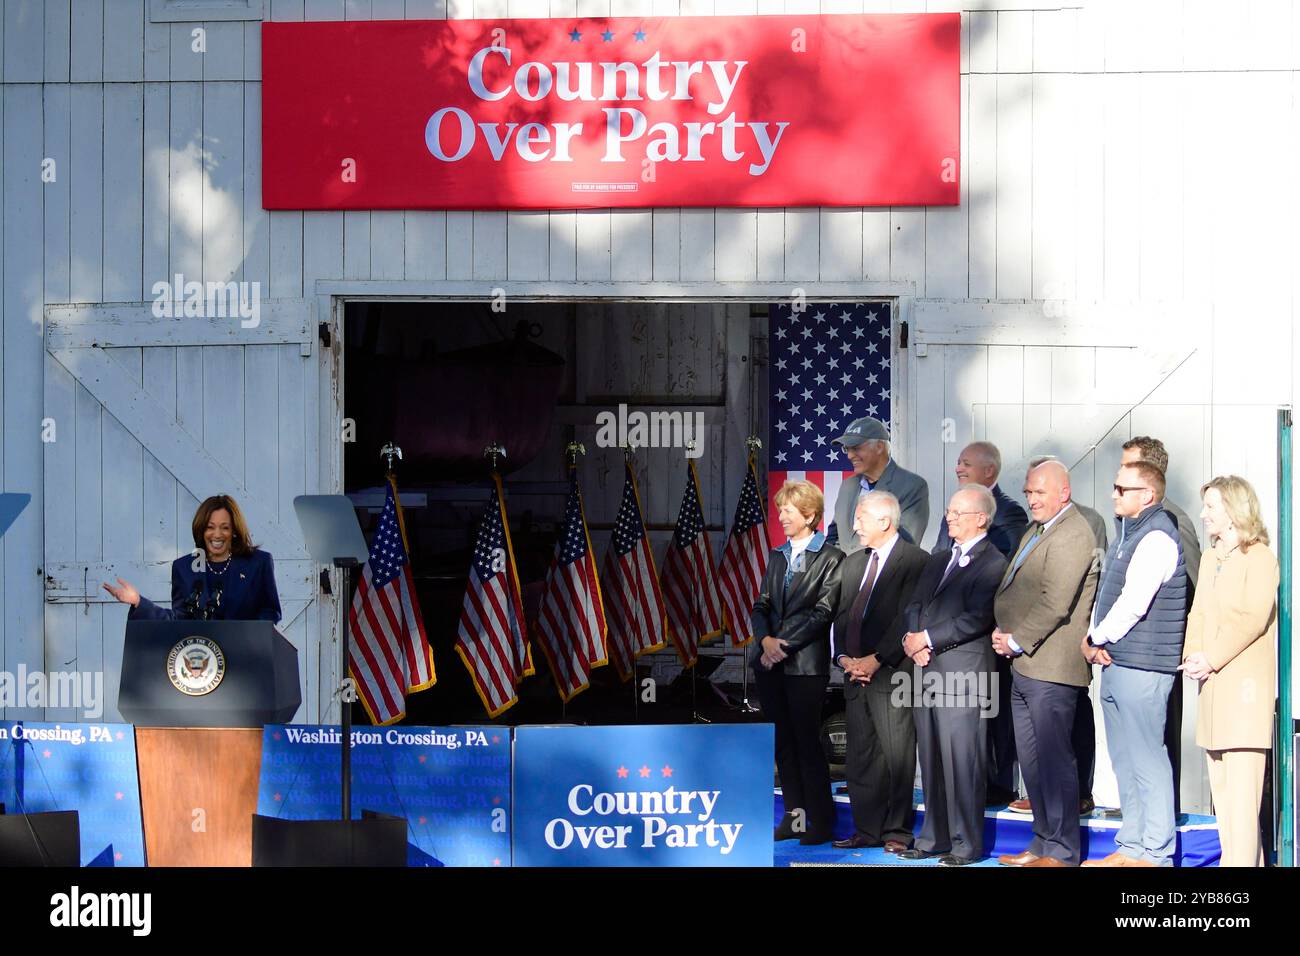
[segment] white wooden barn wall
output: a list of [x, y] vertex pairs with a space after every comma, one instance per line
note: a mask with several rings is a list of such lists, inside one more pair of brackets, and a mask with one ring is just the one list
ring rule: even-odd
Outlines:
[[[1292, 176], [1300, 18], [1286, 0], [1047, 3], [686, 0], [266, 0], [267, 15], [275, 20], [932, 11], [962, 9], [962, 204], [956, 208], [637, 210], [565, 212], [266, 212], [260, 208], [259, 23], [206, 22], [207, 54], [190, 52], [190, 23], [151, 23], [145, 0], [6, 0], [0, 20], [0, 257], [3, 261], [0, 466], [6, 490], [32, 491], [33, 504], [0, 544], [0, 666], [105, 668], [115, 685], [123, 609], [86, 596], [95, 584], [56, 578], [47, 595], [46, 564], [155, 566], [187, 546], [196, 460], [215, 459], [266, 508], [262, 518], [292, 534], [291, 496], [318, 487], [335, 436], [316, 425], [335, 397], [310, 336], [317, 280], [732, 283], [910, 282], [913, 345], [908, 355], [906, 440], [939, 505], [960, 443], [973, 435], [999, 441], [1013, 470], [1045, 446], [1074, 462], [1080, 494], [1102, 505], [1120, 440], [1135, 432], [1159, 433], [1171, 447], [1173, 492], [1190, 512], [1205, 477], [1232, 470], [1253, 479], [1275, 524], [1273, 408], [1294, 398], [1297, 193]], [[46, 333], [76, 317], [45, 306], [147, 301], [152, 283], [180, 271], [189, 279], [258, 279], [286, 316], [267, 337], [227, 345], [190, 323], [158, 324], [156, 339], [121, 335], [97, 351], [72, 327], [58, 357], [46, 352]], [[333, 666], [329, 602], [308, 604], [310, 581], [292, 584], [304, 609], [288, 635], [302, 648], [307, 718], [325, 715]], [[40, 442], [44, 417], [56, 419], [58, 441]], [[172, 420], [159, 445], [135, 438]], [[43, 158], [57, 161], [57, 181], [41, 182]], [[945, 419], [955, 425], [957, 443], [942, 441]], [[1120, 425], [1086, 456], [1114, 419]]]

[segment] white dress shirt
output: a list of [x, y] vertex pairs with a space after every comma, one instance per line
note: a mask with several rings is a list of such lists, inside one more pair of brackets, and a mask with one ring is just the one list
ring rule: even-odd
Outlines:
[[1134, 551], [1127, 567], [1122, 591], [1102, 621], [1097, 621], [1097, 604], [1093, 607], [1089, 636], [1095, 646], [1119, 642], [1146, 613], [1160, 587], [1171, 579], [1177, 568], [1178, 546], [1171, 536], [1161, 530], [1153, 530], [1142, 537]]

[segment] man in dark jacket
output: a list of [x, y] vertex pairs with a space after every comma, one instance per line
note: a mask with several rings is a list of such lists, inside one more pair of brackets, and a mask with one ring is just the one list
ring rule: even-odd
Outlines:
[[898, 852], [911, 846], [914, 817], [913, 792], [916, 758], [915, 730], [910, 709], [891, 705], [894, 674], [912, 672], [901, 646], [901, 609], [909, 599], [928, 557], [922, 549], [901, 539], [899, 532], [900, 504], [890, 492], [872, 491], [858, 499], [853, 528], [861, 547], [841, 562], [837, 615], [832, 632], [835, 663], [845, 671], [846, 743], [846, 776], [855, 830], [853, 835], [834, 844], [843, 849], [883, 845], [888, 852]]
[[[1002, 465], [1001, 451], [992, 442], [976, 441], [967, 445], [960, 453], [954, 470], [959, 484], [974, 483], [987, 487], [995, 500], [995, 513], [988, 530], [989, 541], [1009, 560], [1027, 528], [1029, 520], [1024, 508], [1001, 490], [998, 482]], [[994, 657], [998, 672], [999, 703], [988, 730], [989, 751], [987, 799], [990, 805], [1001, 806], [1017, 800], [1018, 794], [1015, 774], [1016, 756], [1010, 701], [1011, 674], [1010, 660]], [[950, 554], [952, 545], [946, 522], [940, 522], [938, 538], [932, 553]]]
[[987, 715], [997, 704], [996, 671], [990, 635], [994, 627], [994, 600], [1008, 562], [986, 534], [996, 513], [993, 495], [981, 484], [965, 484], [951, 498], [945, 516], [952, 545], [950, 553], [931, 555], [905, 613], [903, 648], [916, 665], [912, 694], [925, 804], [925, 818], [914, 848], [899, 855], [910, 860], [938, 855], [942, 865], [962, 866], [983, 858], [983, 817], [987, 776]]
[[[1030, 521], [1022, 506], [1003, 492], [998, 484], [1002, 463], [1000, 450], [992, 442], [976, 441], [969, 444], [960, 452], [954, 471], [959, 484], [975, 483], [987, 487], [994, 498], [996, 509], [993, 521], [988, 530], [988, 538], [1008, 560]], [[941, 521], [935, 546], [931, 549], [932, 553], [951, 553], [952, 540], [948, 532], [946, 523]]]

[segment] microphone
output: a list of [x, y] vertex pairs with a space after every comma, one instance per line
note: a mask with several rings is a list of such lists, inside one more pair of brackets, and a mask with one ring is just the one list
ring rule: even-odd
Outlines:
[[190, 619], [196, 619], [199, 615], [199, 608], [200, 596], [202, 589], [202, 581], [196, 580], [193, 584], [191, 596], [186, 600], [184, 607], [185, 616]]
[[214, 578], [212, 583], [211, 594], [205, 613], [205, 619], [211, 619], [215, 618], [221, 604], [221, 599], [223, 588], [220, 578]]

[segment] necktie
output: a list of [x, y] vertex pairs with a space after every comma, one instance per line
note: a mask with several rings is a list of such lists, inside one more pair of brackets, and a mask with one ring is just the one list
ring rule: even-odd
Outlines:
[[952, 556], [941, 579], [939, 586], [942, 587], [957, 565], [960, 557], [961, 547], [958, 543], [952, 546]]
[[1016, 572], [1023, 563], [1027, 556], [1043, 533], [1043, 525], [1037, 525], [1022, 549], [1017, 555], [1012, 566], [1012, 573]]
[[850, 608], [849, 629], [847, 644], [847, 654], [851, 657], [863, 657], [862, 625], [865, 613], [878, 572], [878, 552], [871, 548], [866, 572], [862, 585]]

